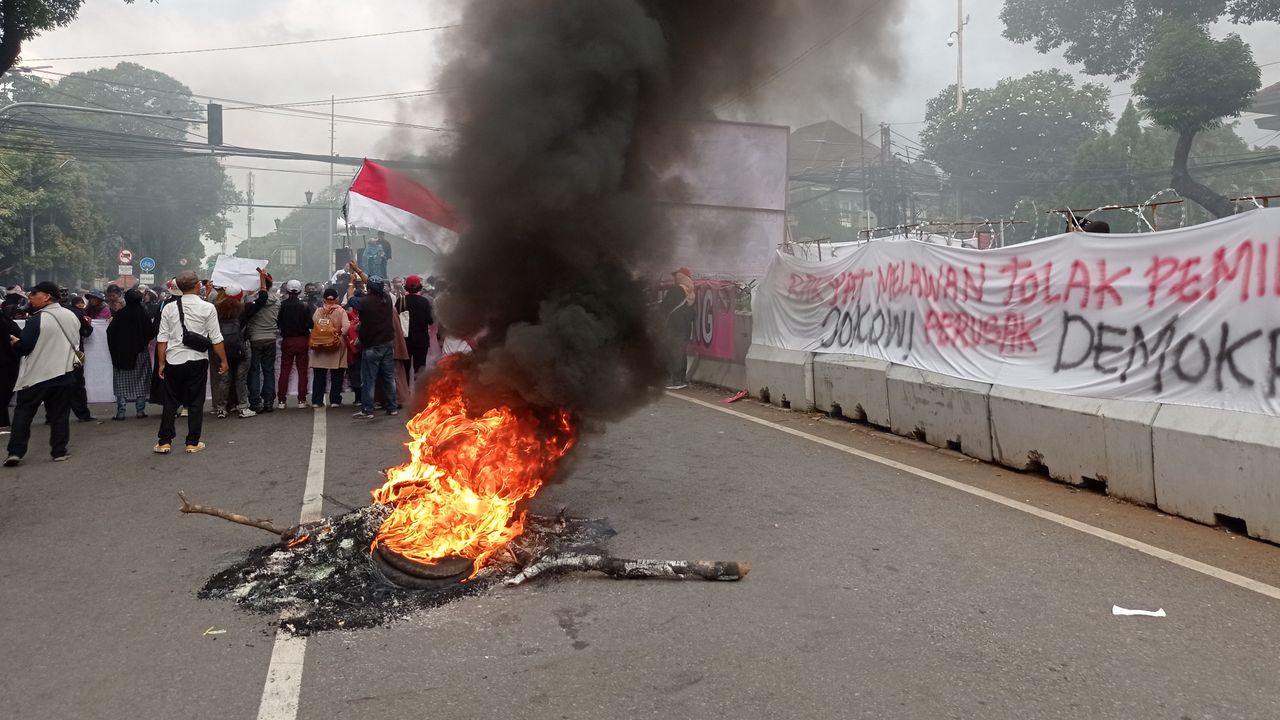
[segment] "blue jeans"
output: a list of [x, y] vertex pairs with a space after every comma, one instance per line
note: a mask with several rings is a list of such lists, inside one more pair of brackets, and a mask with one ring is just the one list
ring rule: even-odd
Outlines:
[[248, 384], [248, 402], [254, 411], [264, 408], [274, 408], [276, 390], [275, 376], [276, 344], [274, 340], [268, 342], [250, 343], [250, 361]]
[[[144, 396], [136, 399], [135, 404], [136, 415], [141, 416], [145, 414], [148, 399]], [[117, 395], [116, 400], [117, 411], [115, 416], [123, 418], [126, 414], [126, 399]]]
[[391, 342], [366, 347], [362, 352], [361, 365], [361, 378], [362, 392], [361, 397], [362, 411], [372, 414], [377, 384], [380, 381], [385, 383], [386, 403], [388, 410], [398, 407], [394, 370], [394, 350]]

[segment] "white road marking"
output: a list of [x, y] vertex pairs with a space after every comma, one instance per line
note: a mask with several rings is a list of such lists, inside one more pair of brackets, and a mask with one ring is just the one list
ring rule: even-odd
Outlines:
[[841, 451], [1001, 505], [1084, 533], [1277, 600], [1280, 600], [1280, 587], [1267, 584], [1104, 529], [975, 487], [960, 482], [935, 473], [772, 422], [737, 411], [727, 407], [674, 393], [668, 392], [668, 396], [724, 413]]
[[[297, 716], [307, 641], [305, 637], [294, 636], [282, 628], [277, 630], [267, 676], [258, 712], [258, 720], [296, 720]], [[299, 520], [300, 524], [317, 521], [322, 517], [326, 447], [326, 411], [321, 408], [314, 412], [313, 435], [302, 505]]]

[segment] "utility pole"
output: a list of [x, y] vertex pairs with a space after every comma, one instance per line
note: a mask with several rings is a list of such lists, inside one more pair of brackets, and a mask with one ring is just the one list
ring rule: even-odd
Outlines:
[[862, 203], [864, 208], [865, 228], [868, 232], [871, 228], [869, 201], [868, 179], [866, 165], [866, 150], [865, 127], [864, 118], [862, 113], [860, 113], [860, 132], [859, 136], [860, 142], [861, 173], [862, 177]]
[[964, 50], [964, 29], [966, 22], [963, 6], [963, 0], [957, 0], [957, 25], [956, 36], [958, 56], [957, 65], [957, 111], [961, 113], [964, 109], [964, 89], [963, 72]]
[[333, 258], [336, 262], [338, 256], [334, 254], [333, 231], [333, 203], [338, 198], [333, 196], [333, 147], [334, 139], [337, 135], [334, 130], [335, 126], [333, 108], [338, 103], [334, 101], [334, 95], [329, 95], [329, 102], [329, 223], [325, 229], [326, 236], [324, 242], [325, 248], [329, 255], [324, 262], [325, 266], [329, 266], [329, 259]]
[[251, 170], [248, 174], [247, 187], [247, 202], [248, 206], [247, 217], [247, 238], [249, 242], [248, 248], [252, 251], [253, 243], [253, 234], [252, 230], [254, 213], [254, 195], [255, 191], [254, 182], [254, 174]]

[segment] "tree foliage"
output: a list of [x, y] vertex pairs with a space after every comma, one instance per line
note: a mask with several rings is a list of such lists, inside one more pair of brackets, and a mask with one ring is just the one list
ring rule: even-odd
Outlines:
[[1171, 21], [1162, 26], [1159, 39], [1150, 49], [1134, 84], [1134, 95], [1140, 100], [1140, 106], [1157, 125], [1179, 135], [1173, 154], [1172, 184], [1179, 193], [1193, 200], [1218, 217], [1231, 214], [1235, 209], [1226, 198], [1192, 177], [1188, 168], [1189, 155], [1197, 133], [1221, 127], [1225, 118], [1236, 117], [1247, 108], [1261, 84], [1261, 72], [1248, 45], [1234, 34], [1216, 41], [1203, 26]]
[[[73, 198], [61, 197], [53, 204], [65, 219], [90, 214], [93, 222], [37, 224], [37, 270], [53, 272], [66, 282], [114, 275], [118, 250], [128, 247], [137, 256], [149, 255], [158, 261], [157, 273], [163, 275], [197, 265], [205, 253], [203, 242], [222, 244], [227, 226], [226, 213], [240, 198], [221, 165], [212, 156], [152, 157], [129, 150], [127, 138], [137, 136], [177, 140], [185, 137], [189, 124], [184, 122], [59, 111], [56, 121], [59, 132], [42, 142], [0, 142], [25, 151], [9, 153], [10, 157], [60, 163], [75, 159], [60, 172], [43, 179], [38, 171], [28, 178], [18, 173], [14, 180], [20, 187], [41, 192], [52, 183], [79, 177], [81, 182]], [[178, 117], [191, 116], [199, 107], [183, 84], [171, 77], [128, 62], [114, 67], [72, 74], [51, 85], [21, 74], [9, 76], [1, 94], [9, 101], [38, 101], [149, 113], [171, 113]], [[4, 232], [0, 234], [0, 271], [7, 265], [24, 277], [31, 262], [20, 254], [9, 262]], [[78, 131], [82, 129], [114, 133], [107, 136]]]
[[1225, 17], [1239, 24], [1280, 19], [1280, 0], [1006, 0], [1000, 16], [1005, 26], [1004, 37], [1019, 43], [1033, 43], [1041, 54], [1061, 48], [1068, 63], [1081, 65], [1087, 74], [1126, 79], [1134, 74], [1158, 39], [1164, 21], [1172, 19], [1203, 26]]
[[963, 214], [994, 217], [1007, 212], [1031, 184], [1060, 179], [1080, 145], [1094, 138], [1111, 119], [1105, 87], [1094, 84], [1077, 85], [1073, 77], [1057, 70], [1034, 72], [1024, 77], [1002, 80], [994, 88], [969, 90], [964, 111], [955, 110], [953, 86], [927, 102], [926, 124], [920, 138], [928, 159], [951, 176], [951, 192], [960, 192]]

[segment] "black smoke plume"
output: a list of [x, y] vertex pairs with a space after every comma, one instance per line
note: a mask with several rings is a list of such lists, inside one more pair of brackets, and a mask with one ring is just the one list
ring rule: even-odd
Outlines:
[[[586, 419], [613, 420], [644, 404], [663, 377], [663, 353], [648, 316], [646, 281], [670, 271], [668, 234], [647, 193], [648, 166], [683, 151], [682, 121], [711, 118], [718, 103], [748, 97], [787, 61], [798, 42], [822, 43], [823, 34], [852, 21], [877, 25], [885, 21], [884, 0], [480, 0], [468, 6], [455, 58], [443, 73], [443, 85], [455, 89], [449, 100], [450, 124], [459, 130], [447, 171], [452, 195], [467, 224], [461, 243], [441, 266], [450, 288], [439, 304], [442, 321], [456, 334], [486, 333], [471, 361], [470, 395], [481, 403], [518, 402], [539, 407], [563, 407]], [[820, 31], [809, 37], [796, 28]]]

